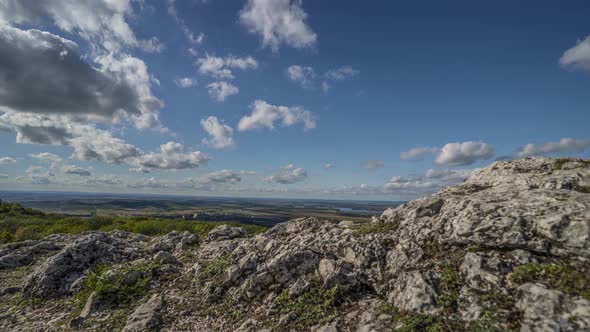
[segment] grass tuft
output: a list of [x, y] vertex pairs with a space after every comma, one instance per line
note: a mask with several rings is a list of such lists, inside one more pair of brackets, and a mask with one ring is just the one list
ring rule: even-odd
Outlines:
[[570, 265], [562, 264], [545, 263], [543, 264], [530, 263], [515, 267], [512, 273], [511, 278], [515, 283], [520, 284], [531, 282], [538, 282], [543, 283], [552, 288], [557, 289], [567, 294], [579, 296], [590, 300], [590, 266], [586, 262], [585, 266], [575, 267]]

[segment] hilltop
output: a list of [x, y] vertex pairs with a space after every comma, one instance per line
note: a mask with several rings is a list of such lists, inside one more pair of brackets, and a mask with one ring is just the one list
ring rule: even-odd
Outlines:
[[0, 245], [0, 329], [14, 331], [102, 330], [227, 331], [490, 331], [511, 330], [534, 331], [578, 331], [590, 328], [590, 160], [576, 159], [526, 158], [513, 161], [499, 161], [474, 173], [463, 183], [388, 210], [368, 223], [300, 218], [279, 224], [260, 234], [236, 226], [222, 225], [202, 234], [175, 231], [162, 235], [152, 236], [120, 231], [89, 231], [78, 234], [52, 234], [42, 238]]

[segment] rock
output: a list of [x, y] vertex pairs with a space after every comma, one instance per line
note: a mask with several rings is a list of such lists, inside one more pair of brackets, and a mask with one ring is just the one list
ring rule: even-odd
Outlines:
[[164, 251], [159, 251], [154, 257], [154, 261], [161, 264], [170, 264], [174, 265], [179, 263], [178, 262], [174, 256], [168, 252]]
[[164, 305], [164, 301], [162, 295], [159, 294], [155, 294], [150, 297], [148, 301], [138, 306], [132, 314], [128, 317], [127, 322], [122, 331], [126, 332], [155, 331], [161, 322], [160, 317], [160, 312]]
[[131, 246], [141, 246], [141, 240], [134, 236], [121, 232], [106, 233], [102, 232], [93, 232], [81, 236], [73, 243], [69, 245], [57, 254], [51, 257], [38, 267], [27, 277], [23, 289], [24, 295], [28, 297], [45, 298], [57, 297], [68, 293], [73, 282], [78, 279], [83, 272], [100, 263], [111, 264], [138, 259], [141, 251], [131, 254], [124, 250]]
[[83, 308], [78, 317], [70, 321], [70, 328], [74, 329], [78, 329], [84, 321], [85, 320], [89, 317], [92, 312], [95, 305], [95, 301], [96, 293], [92, 292], [88, 298]]
[[187, 231], [181, 233], [176, 231], [173, 231], [165, 235], [157, 237], [151, 240], [150, 248], [152, 252], [156, 252], [163, 251], [172, 252], [185, 249], [196, 244], [198, 244], [199, 240], [198, 236], [196, 234], [192, 234]]
[[231, 239], [246, 237], [247, 233], [243, 228], [239, 227], [233, 227], [226, 225], [221, 225], [213, 229], [208, 235], [205, 241], [210, 242], [216, 241], [233, 240]]
[[389, 299], [392, 304], [403, 311], [426, 313], [435, 313], [438, 309], [435, 300], [436, 293], [430, 281], [417, 271], [410, 272], [402, 272], [398, 279], [394, 281], [393, 291], [389, 295]]
[[14, 252], [16, 253], [11, 253], [0, 257], [0, 270], [5, 269], [13, 269], [17, 267], [30, 264], [34, 260], [30, 254], [22, 253]]
[[523, 311], [522, 331], [560, 331], [560, 323], [554, 318], [556, 311], [560, 308], [563, 296], [561, 292], [547, 289], [542, 286], [534, 284], [524, 284], [518, 289], [524, 293], [522, 298], [516, 304], [517, 308]]

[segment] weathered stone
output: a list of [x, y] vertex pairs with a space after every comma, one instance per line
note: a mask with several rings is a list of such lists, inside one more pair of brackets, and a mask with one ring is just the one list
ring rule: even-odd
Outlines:
[[128, 318], [125, 326], [122, 331], [127, 332], [153, 331], [157, 329], [161, 322], [160, 317], [160, 312], [164, 305], [164, 301], [162, 295], [158, 294], [155, 294], [150, 297], [148, 301], [138, 306], [135, 310]]

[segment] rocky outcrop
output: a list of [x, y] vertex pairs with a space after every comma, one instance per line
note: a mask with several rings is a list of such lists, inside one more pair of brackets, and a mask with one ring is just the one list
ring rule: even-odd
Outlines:
[[[497, 162], [474, 173], [463, 183], [388, 210], [368, 223], [361, 224], [301, 218], [277, 225], [263, 234], [252, 236], [239, 227], [219, 226], [201, 242], [189, 233], [174, 233], [151, 239], [120, 232], [84, 234], [75, 238], [31, 272], [23, 286], [24, 295], [37, 298], [60, 298], [68, 295], [77, 279], [84, 278], [90, 268], [98, 263], [113, 264], [142, 260], [157, 267], [158, 272], [150, 275], [150, 291], [155, 295], [128, 313], [126, 331], [151, 329], [217, 331], [387, 331], [400, 328], [407, 330], [472, 331], [520, 330], [525, 331], [590, 331], [590, 161], [577, 159], [527, 158], [522, 160]], [[0, 249], [9, 266], [21, 264], [18, 258], [30, 244]], [[107, 309], [100, 314], [104, 322], [109, 320]], [[80, 329], [97, 327], [81, 324]]]

